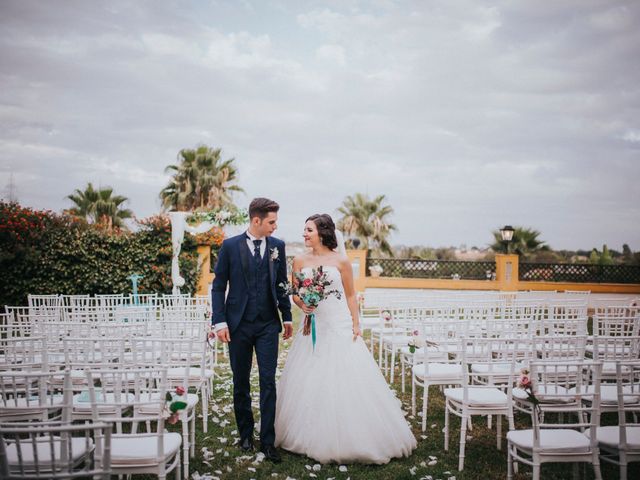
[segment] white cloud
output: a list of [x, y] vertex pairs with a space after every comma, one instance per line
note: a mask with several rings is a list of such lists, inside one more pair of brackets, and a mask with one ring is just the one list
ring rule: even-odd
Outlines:
[[332, 61], [341, 66], [346, 65], [346, 54], [345, 50], [342, 46], [338, 45], [321, 45], [316, 51], [316, 55], [319, 59]]

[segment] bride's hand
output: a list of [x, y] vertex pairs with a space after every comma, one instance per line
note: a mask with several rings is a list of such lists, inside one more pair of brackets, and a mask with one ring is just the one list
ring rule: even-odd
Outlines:
[[355, 342], [357, 338], [358, 337], [360, 336], [361, 338], [362, 334], [359, 325], [353, 327], [353, 341]]
[[304, 313], [308, 315], [309, 314], [313, 313], [316, 307], [314, 306], [309, 306], [305, 304], [303, 304], [300, 308], [302, 309]]

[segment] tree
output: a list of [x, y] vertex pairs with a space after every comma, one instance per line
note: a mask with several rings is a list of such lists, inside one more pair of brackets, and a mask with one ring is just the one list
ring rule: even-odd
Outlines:
[[181, 149], [177, 157], [179, 163], [167, 166], [165, 172], [174, 173], [168, 185], [160, 192], [163, 208], [170, 210], [191, 211], [198, 209], [217, 209], [233, 203], [231, 195], [232, 192], [245, 192], [237, 184], [238, 171], [234, 164], [234, 158], [223, 161], [221, 157], [221, 149], [214, 149], [203, 144], [194, 149]]
[[347, 238], [354, 237], [358, 239], [362, 248], [388, 254], [393, 256], [393, 252], [388, 240], [390, 233], [398, 228], [387, 219], [393, 212], [392, 206], [382, 204], [386, 201], [385, 195], [379, 195], [372, 199], [361, 193], [356, 193], [355, 195], [346, 197], [338, 211], [343, 216], [338, 220], [337, 227]]
[[614, 263], [614, 262], [608, 247], [605, 243], [603, 246], [602, 252], [600, 252], [595, 248], [593, 248], [589, 256], [589, 263], [593, 264], [604, 265], [610, 265]]
[[[540, 236], [540, 232], [533, 229], [522, 227], [516, 227], [513, 235], [512, 240], [509, 248], [519, 255], [525, 258], [541, 252], [550, 250], [549, 246], [543, 241], [538, 238]], [[492, 250], [499, 253], [504, 251], [504, 243], [502, 239], [500, 231], [497, 230], [492, 232], [495, 240], [491, 247]]]
[[90, 182], [88, 184], [85, 190], [76, 189], [73, 194], [66, 197], [76, 205], [67, 211], [71, 215], [85, 219], [89, 223], [101, 224], [111, 231], [114, 227], [121, 228], [126, 227], [123, 220], [134, 217], [132, 211], [123, 207], [129, 198], [119, 195], [113, 195], [113, 189], [110, 187], [99, 188], [97, 191]]

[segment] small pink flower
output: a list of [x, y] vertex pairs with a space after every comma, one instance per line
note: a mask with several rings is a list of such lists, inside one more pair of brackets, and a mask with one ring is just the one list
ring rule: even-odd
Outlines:
[[175, 390], [176, 394], [180, 396], [184, 395], [185, 393], [185, 388], [182, 386], [177, 386]]
[[413, 332], [413, 336], [419, 336], [419, 332], [418, 330], [414, 330]]
[[312, 280], [309, 278], [305, 278], [302, 284], [304, 287], [308, 287], [312, 284]]
[[528, 375], [522, 375], [520, 378], [519, 382], [521, 387], [524, 388], [530, 387], [531, 385], [531, 381]]
[[386, 311], [385, 311], [383, 312], [382, 313], [382, 317], [385, 321], [389, 321], [391, 320], [391, 316], [390, 312]]

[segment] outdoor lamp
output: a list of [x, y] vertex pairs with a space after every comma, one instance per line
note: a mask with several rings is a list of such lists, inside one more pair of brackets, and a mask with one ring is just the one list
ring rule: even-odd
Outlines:
[[513, 227], [509, 225], [505, 225], [500, 231], [501, 237], [503, 242], [505, 245], [505, 251], [508, 255], [509, 252], [509, 248], [508, 247], [510, 242], [512, 241], [513, 237], [515, 231]]

